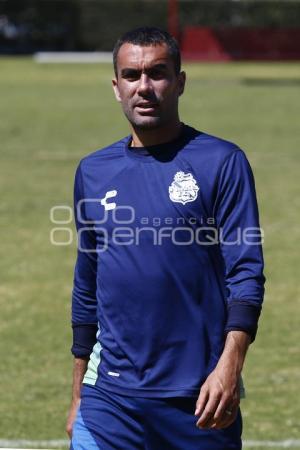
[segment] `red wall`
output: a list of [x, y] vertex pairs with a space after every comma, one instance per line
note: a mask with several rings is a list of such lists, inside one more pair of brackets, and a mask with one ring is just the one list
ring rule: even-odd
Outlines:
[[187, 27], [183, 33], [181, 41], [181, 48], [184, 59], [193, 60], [221, 61], [232, 60], [283, 60], [295, 60], [300, 59], [300, 29], [280, 29], [220, 28], [216, 29], [204, 27]]

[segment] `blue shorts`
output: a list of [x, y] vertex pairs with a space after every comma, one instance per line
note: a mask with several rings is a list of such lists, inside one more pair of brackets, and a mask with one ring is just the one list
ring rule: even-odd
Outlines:
[[241, 443], [242, 423], [240, 411], [234, 423], [226, 429], [218, 430], [204, 430], [196, 427], [197, 419], [194, 415], [196, 398], [192, 397], [152, 398], [134, 398], [109, 392], [92, 386], [84, 385], [81, 394], [81, 403], [74, 425], [70, 450], [218, 450], [239, 450], [243, 447]]

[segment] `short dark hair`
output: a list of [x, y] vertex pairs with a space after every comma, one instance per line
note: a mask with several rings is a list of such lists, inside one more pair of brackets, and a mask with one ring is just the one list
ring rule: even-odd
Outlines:
[[119, 38], [114, 47], [113, 52], [113, 62], [115, 74], [117, 77], [117, 59], [118, 53], [122, 45], [126, 43], [130, 43], [135, 45], [144, 46], [152, 46], [159, 45], [165, 43], [168, 47], [170, 55], [174, 63], [175, 73], [178, 75], [181, 69], [181, 56], [179, 47], [177, 41], [167, 32], [159, 28], [155, 27], [140, 27], [135, 29], [134, 29], [127, 32]]

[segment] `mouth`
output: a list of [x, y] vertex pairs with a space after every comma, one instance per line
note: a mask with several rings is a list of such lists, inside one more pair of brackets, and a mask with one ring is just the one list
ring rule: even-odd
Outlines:
[[135, 105], [135, 108], [141, 113], [151, 113], [155, 112], [158, 106], [158, 104], [157, 103], [149, 102], [140, 102]]

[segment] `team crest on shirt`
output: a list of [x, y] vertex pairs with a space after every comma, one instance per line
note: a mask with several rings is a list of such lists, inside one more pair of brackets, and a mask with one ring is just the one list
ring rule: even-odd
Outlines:
[[199, 188], [196, 181], [191, 173], [185, 173], [180, 171], [175, 174], [174, 179], [172, 183], [169, 187], [169, 196], [171, 201], [181, 203], [184, 205], [189, 202], [195, 201], [198, 195]]

